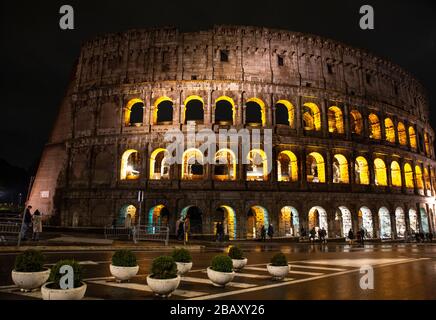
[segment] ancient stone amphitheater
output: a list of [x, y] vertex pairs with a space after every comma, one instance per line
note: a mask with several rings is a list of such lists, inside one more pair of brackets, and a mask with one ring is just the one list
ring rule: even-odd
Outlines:
[[[365, 229], [369, 238], [405, 238], [415, 231], [430, 232], [434, 229], [436, 166], [433, 146], [435, 134], [429, 124], [429, 107], [424, 88], [405, 70], [366, 51], [314, 35], [256, 27], [216, 26], [208, 31], [181, 32], [174, 28], [136, 30], [99, 37], [84, 44], [51, 136], [45, 148], [28, 203], [51, 217], [51, 223], [72, 227], [104, 227], [113, 223], [124, 224], [127, 217], [136, 222], [141, 211], [141, 223], [168, 224], [173, 232], [179, 217], [189, 218], [191, 235], [213, 235], [216, 223], [221, 220], [230, 239], [257, 238], [261, 225], [273, 225], [277, 236], [286, 237], [299, 236], [301, 229], [326, 228], [329, 238], [343, 237], [351, 230]], [[236, 156], [230, 149], [216, 150], [216, 163], [202, 163], [202, 151], [194, 147], [185, 151], [182, 164], [170, 165], [163, 136], [168, 129], [186, 130], [188, 121], [194, 121], [197, 129], [252, 128], [272, 129], [272, 155], [267, 155], [261, 147]], [[138, 190], [145, 191], [142, 206], [138, 201]], [[271, 172], [264, 170], [268, 163], [273, 166]]]

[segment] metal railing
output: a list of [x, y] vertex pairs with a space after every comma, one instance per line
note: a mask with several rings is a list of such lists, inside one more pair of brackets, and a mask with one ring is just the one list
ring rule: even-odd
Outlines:
[[12, 216], [4, 216], [4, 215], [0, 217], [0, 243], [6, 244], [10, 242], [16, 242], [17, 245], [20, 245], [22, 226], [23, 220], [16, 215]]
[[132, 230], [133, 229], [122, 226], [107, 226], [106, 228], [105, 226], [104, 234], [106, 239], [120, 239], [125, 238], [129, 241], [132, 235]]
[[169, 240], [169, 232], [170, 230], [168, 226], [150, 225], [140, 225], [139, 227], [137, 226], [133, 227], [132, 232], [133, 230], [133, 239], [136, 244], [136, 241], [164, 241], [167, 247]]

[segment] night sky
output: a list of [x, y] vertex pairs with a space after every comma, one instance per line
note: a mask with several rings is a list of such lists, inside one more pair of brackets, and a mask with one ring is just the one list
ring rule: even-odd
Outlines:
[[[82, 42], [102, 33], [122, 31], [132, 28], [142, 28], [167, 25], [177, 26], [182, 32], [208, 28], [216, 24], [234, 24], [263, 26], [317, 34], [335, 39], [351, 45], [367, 49], [398, 64], [416, 76], [428, 90], [432, 112], [432, 126], [436, 128], [436, 14], [435, 1], [349, 1], [291, 1], [205, 1], [155, 1], [143, 0], [103, 1], [94, 0], [90, 1], [39, 1], [1, 0], [1, 74], [0, 159], [4, 159], [12, 165], [27, 169], [37, 162], [54, 123], [59, 104], [65, 92], [74, 63], [78, 56]], [[364, 31], [359, 28], [359, 7], [365, 4], [373, 5], [375, 13], [375, 30]], [[59, 27], [59, 8], [64, 4], [72, 5], [75, 11], [75, 30], [62, 31]]]

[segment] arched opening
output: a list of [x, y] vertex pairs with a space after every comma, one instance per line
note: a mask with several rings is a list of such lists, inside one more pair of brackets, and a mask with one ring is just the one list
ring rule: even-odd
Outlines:
[[235, 121], [235, 117], [236, 111], [234, 100], [226, 96], [222, 96], [215, 100], [215, 122], [216, 124], [225, 125], [233, 125]]
[[196, 206], [188, 206], [181, 211], [181, 218], [185, 220], [185, 232], [187, 232], [192, 235], [195, 234], [202, 234], [202, 211]]
[[141, 126], [143, 123], [144, 103], [142, 100], [138, 99], [133, 99], [128, 102], [128, 103], [125, 108], [125, 116], [124, 118], [126, 127], [127, 126]]
[[173, 102], [170, 98], [166, 97], [160, 97], [160, 98], [156, 100], [153, 114], [153, 118], [152, 122], [153, 124], [164, 125], [171, 125], [173, 120]]
[[427, 191], [427, 192], [431, 192], [431, 183], [429, 173], [427, 168], [425, 166], [424, 171], [424, 179], [425, 187]]
[[373, 236], [373, 219], [372, 214], [370, 209], [364, 206], [359, 209], [358, 216], [358, 220], [359, 228], [363, 230], [366, 238], [372, 238]]
[[152, 152], [150, 159], [150, 179], [155, 180], [170, 179], [170, 165], [168, 161], [169, 155], [166, 149], [158, 148]]
[[417, 211], [414, 209], [409, 209], [409, 213], [408, 211], [409, 217], [409, 223], [411, 232], [414, 233], [418, 232], [419, 228], [418, 227], [418, 222]]
[[337, 154], [335, 155], [334, 155], [332, 167], [333, 167], [333, 183], [349, 183], [348, 163], [346, 157], [341, 154]]
[[319, 206], [315, 206], [309, 210], [308, 217], [308, 225], [309, 231], [313, 229], [315, 229], [316, 233], [316, 237], [318, 237], [318, 231], [319, 229], [323, 229], [325, 230], [327, 235], [328, 235], [328, 223], [326, 210]]
[[382, 159], [378, 158], [377, 157], [374, 161], [375, 179], [375, 185], [380, 186], [387, 186], [387, 172], [385, 163]]
[[286, 150], [279, 153], [277, 160], [277, 167], [278, 181], [281, 182], [285, 181], [287, 182], [292, 181], [290, 182], [298, 181], [298, 165], [297, 158], [294, 153], [288, 150]]
[[341, 237], [348, 237], [348, 234], [351, 229], [352, 231], [352, 218], [350, 210], [346, 207], [345, 206], [341, 206], [336, 210], [335, 217], [335, 223], [337, 224], [336, 229], [338, 232], [338, 236]]
[[128, 228], [135, 224], [136, 216], [136, 207], [132, 205], [123, 205], [120, 210], [117, 221], [117, 226], [125, 227]]
[[429, 225], [428, 216], [427, 212], [425, 208], [420, 208], [421, 222], [421, 229], [424, 234], [429, 233]]
[[183, 153], [182, 164], [182, 180], [202, 180], [204, 174], [203, 165], [204, 161], [202, 152], [198, 149], [192, 148], [187, 150]]
[[264, 181], [268, 180], [268, 172], [267, 157], [264, 151], [260, 149], [253, 149], [248, 153], [247, 157], [248, 165], [247, 163], [246, 181]]
[[281, 209], [280, 213], [279, 226], [279, 236], [286, 237], [298, 236], [300, 227], [298, 211], [293, 207], [291, 206], [286, 206]]
[[214, 175], [214, 179], [220, 181], [231, 181], [236, 180], [236, 159], [235, 155], [233, 151], [229, 149], [220, 149], [215, 155]]
[[379, 119], [377, 115], [373, 113], [372, 113], [368, 116], [369, 122], [369, 137], [372, 139], [380, 140], [381, 138], [381, 128]]
[[344, 132], [344, 125], [342, 112], [340, 108], [336, 106], [333, 106], [328, 109], [328, 123], [329, 131], [330, 133], [334, 133], [343, 134]]
[[319, 183], [325, 183], [325, 166], [324, 159], [322, 155], [316, 152], [312, 152], [307, 156], [306, 161], [306, 170], [307, 180], [308, 182]]
[[404, 167], [404, 171], [406, 188], [413, 189], [414, 189], [413, 173], [411, 165], [409, 163], [405, 163]]
[[133, 149], [129, 149], [123, 153], [121, 161], [120, 175], [120, 179], [123, 180], [134, 180], [139, 179], [140, 175], [140, 157], [138, 151]]
[[407, 145], [407, 135], [405, 125], [401, 122], [399, 122], [397, 126], [398, 138], [400, 145], [404, 145], [403, 146]]
[[188, 121], [194, 121], [198, 124], [202, 124], [204, 120], [204, 102], [202, 98], [194, 95], [195, 96], [189, 96], [184, 102], [185, 109], [184, 115], [185, 123], [186, 125]]
[[423, 190], [424, 188], [422, 174], [421, 168], [418, 164], [417, 166], [416, 164], [415, 169], [416, 185], [419, 190]]
[[[149, 224], [153, 226], [164, 226], [168, 225], [169, 221], [169, 211], [166, 206], [165, 206], [161, 204], [153, 207], [149, 210], [148, 217], [148, 224]], [[154, 228], [153, 230], [153, 234], [155, 232]]]
[[396, 207], [395, 214], [396, 227], [397, 237], [400, 238], [404, 238], [406, 231], [406, 226], [404, 210], [400, 207], [398, 207], [397, 209]]
[[257, 206], [252, 206], [249, 210], [247, 214], [247, 239], [253, 239], [261, 237], [261, 229], [263, 225], [267, 231], [269, 224], [269, 219], [267, 210], [265, 208], [255, 205]]
[[403, 186], [402, 185], [401, 176], [401, 170], [400, 166], [397, 161], [392, 161], [391, 164], [391, 180], [392, 186], [399, 187]]
[[383, 239], [388, 239], [392, 237], [391, 224], [390, 214], [387, 208], [382, 206], [379, 210], [379, 214], [380, 232], [380, 238]]
[[251, 98], [246, 101], [245, 106], [246, 106], [245, 111], [245, 124], [252, 126], [260, 126], [258, 125], [264, 126], [266, 123], [265, 105], [263, 101], [257, 98]]
[[356, 158], [355, 165], [355, 174], [356, 184], [369, 185], [370, 181], [369, 170], [368, 162], [367, 161], [363, 156], [360, 156]]
[[351, 122], [350, 124], [352, 133], [355, 134], [361, 135], [363, 130], [363, 120], [362, 116], [360, 112], [356, 110], [352, 110], [350, 114], [351, 114]]
[[389, 118], [385, 118], [384, 122], [385, 126], [385, 135], [386, 141], [393, 143], [395, 143], [395, 128], [393, 123], [391, 119]]
[[418, 148], [417, 147], [417, 142], [415, 130], [413, 126], [409, 126], [408, 131], [409, 131], [409, 135], [410, 147], [414, 149]]
[[425, 152], [427, 156], [430, 156], [430, 148], [429, 137], [427, 133], [425, 131], [424, 136]]
[[304, 130], [307, 131], [320, 131], [321, 129], [321, 115], [320, 111], [318, 107], [315, 103], [308, 103], [310, 102], [303, 104], [303, 122]]
[[224, 228], [224, 234], [228, 235], [230, 240], [232, 240], [236, 239], [237, 235], [237, 228], [236, 215], [234, 209], [229, 206], [223, 205], [216, 209], [214, 222], [213, 228], [215, 236], [216, 234], [216, 227], [218, 223], [222, 223]]
[[294, 108], [292, 104], [289, 101], [285, 100], [278, 100], [275, 106], [276, 118], [276, 124], [280, 124], [285, 125], [292, 127], [294, 127]]

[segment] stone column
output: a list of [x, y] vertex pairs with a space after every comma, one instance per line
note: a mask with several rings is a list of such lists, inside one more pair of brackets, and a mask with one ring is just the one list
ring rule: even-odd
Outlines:
[[301, 169], [299, 173], [299, 177], [302, 190], [303, 188], [304, 190], [307, 186], [307, 179], [306, 174], [307, 170], [306, 165], [306, 149], [303, 147], [300, 152], [300, 164], [299, 168]]
[[348, 104], [344, 104], [343, 112], [344, 130], [344, 134], [347, 140], [351, 140], [351, 136], [350, 123], [349, 109]]
[[326, 100], [322, 100], [320, 109], [321, 115], [322, 129], [321, 129], [323, 137], [327, 138], [329, 133], [328, 130], [328, 124], [327, 113], [327, 109], [326, 104], [327, 106], [327, 102]]
[[298, 96], [297, 100], [297, 104], [295, 107], [295, 119], [294, 119], [296, 131], [298, 136], [301, 135], [303, 130], [302, 125], [302, 108], [303, 110], [301, 103], [302, 103], [302, 99], [301, 96]]

